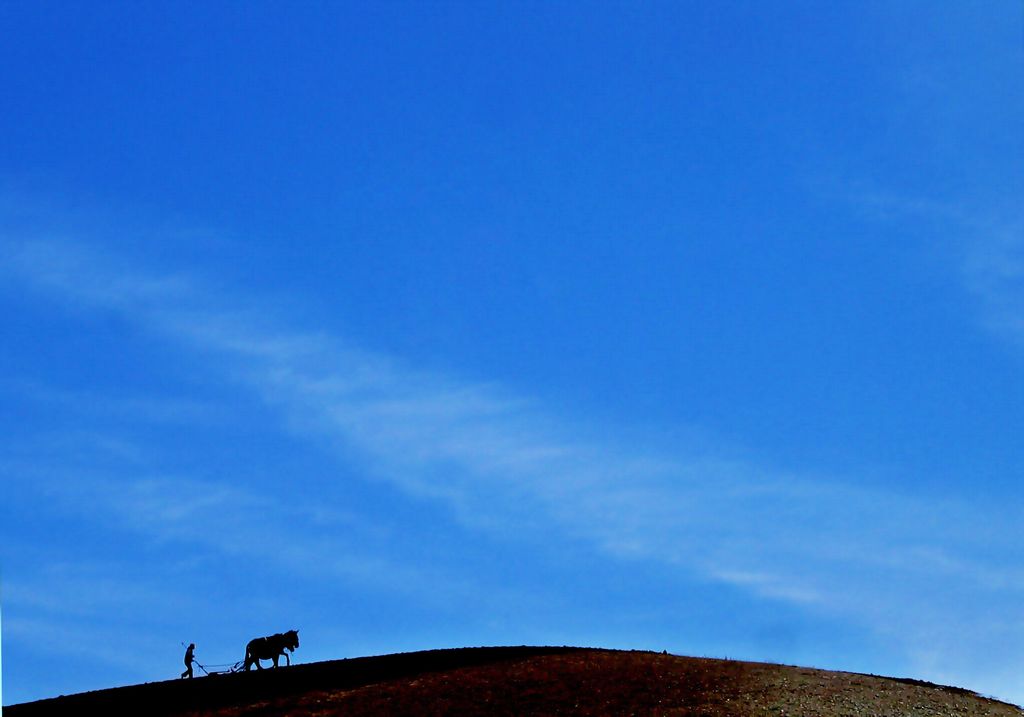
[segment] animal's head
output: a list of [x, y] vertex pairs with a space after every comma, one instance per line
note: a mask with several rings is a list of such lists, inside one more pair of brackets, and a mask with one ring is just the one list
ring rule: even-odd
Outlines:
[[298, 630], [291, 630], [285, 633], [286, 641], [286, 646], [293, 652], [299, 645]]

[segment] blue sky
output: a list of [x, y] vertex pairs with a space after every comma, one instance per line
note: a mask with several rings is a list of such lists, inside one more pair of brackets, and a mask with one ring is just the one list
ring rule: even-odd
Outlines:
[[0, 8], [0, 436], [4, 703], [176, 676], [188, 641], [203, 664], [234, 663], [252, 636], [299, 628], [298, 662], [459, 645], [566, 644], [649, 649], [924, 678], [1024, 703], [1024, 549], [1021, 544], [1024, 370], [1024, 20], [1019, 2], [907, 2], [823, 3], [4, 3]]

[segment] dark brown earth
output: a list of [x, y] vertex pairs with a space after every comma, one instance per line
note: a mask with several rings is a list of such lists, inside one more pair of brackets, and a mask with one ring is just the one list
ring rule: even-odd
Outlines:
[[769, 664], [682, 657], [658, 653], [546, 647], [507, 647], [441, 650], [297, 665], [277, 670], [162, 682], [68, 696], [4, 708], [9, 717], [33, 717], [37, 715], [210, 715], [221, 717], [436, 715], [622, 715], [709, 717], [768, 715], [865, 717], [887, 715], [913, 717], [938, 716], [972, 717], [984, 715], [1021, 717], [1024, 712], [1012, 705], [981, 697], [967, 690], [917, 681]]

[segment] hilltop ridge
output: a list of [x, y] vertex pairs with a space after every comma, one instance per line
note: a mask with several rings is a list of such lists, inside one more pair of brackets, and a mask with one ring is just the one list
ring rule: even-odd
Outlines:
[[305, 664], [274, 670], [159, 682], [58, 697], [4, 708], [10, 717], [77, 714], [197, 716], [362, 715], [658, 715], [716, 717], [767, 715], [801, 715], [805, 717], [862, 717], [869, 715], [990, 717], [1022, 717], [1018, 707], [981, 696], [962, 688], [936, 685], [921, 681], [771, 664], [688, 657], [641, 651], [621, 651], [592, 648], [520, 646], [464, 648], [406, 653]]

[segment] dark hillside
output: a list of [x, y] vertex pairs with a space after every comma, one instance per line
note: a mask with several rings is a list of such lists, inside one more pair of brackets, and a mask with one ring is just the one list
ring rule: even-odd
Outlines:
[[578, 648], [528, 647], [498, 647], [494, 648], [469, 648], [415, 652], [296, 665], [284, 668], [182, 680], [171, 680], [64, 696], [3, 708], [10, 715], [19, 716], [87, 714], [97, 711], [101, 714], [173, 715], [184, 714], [219, 714], [218, 709], [269, 699], [285, 699], [322, 689], [345, 690], [433, 672], [451, 670], [574, 650]]
[[895, 715], [903, 717], [930, 717], [939, 715], [1021, 717], [1019, 708], [958, 689], [916, 681], [758, 663], [679, 657], [665, 654], [562, 647], [502, 647], [442, 650], [340, 660], [251, 673], [169, 681], [68, 696], [5, 708], [10, 717], [45, 715], [210, 715], [219, 717], [416, 715], [658, 715], [713, 717], [767, 715], [800, 715], [804, 717]]

